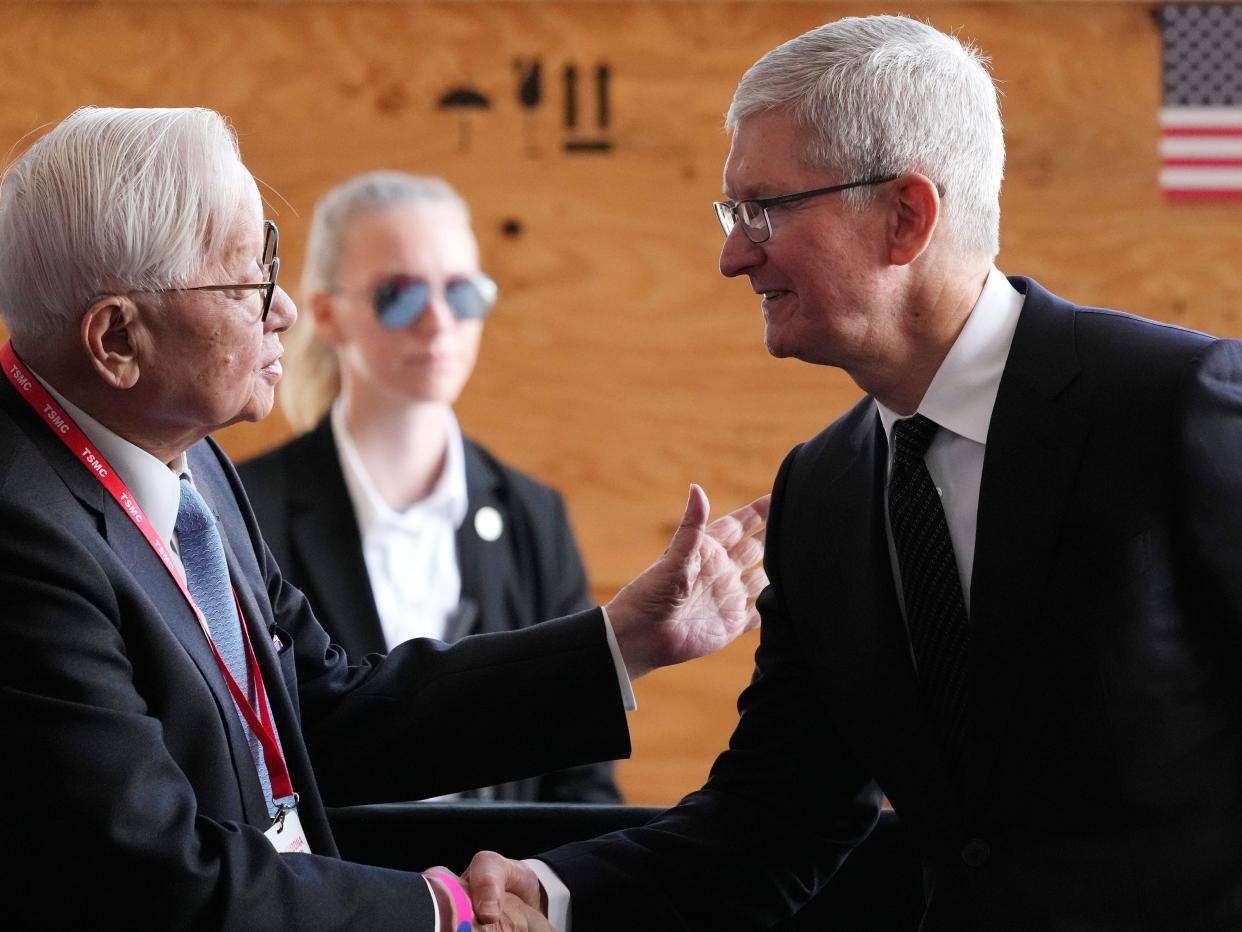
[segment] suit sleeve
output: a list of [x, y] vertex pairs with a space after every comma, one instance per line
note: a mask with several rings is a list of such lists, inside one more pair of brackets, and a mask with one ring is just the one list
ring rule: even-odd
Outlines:
[[[194, 736], [170, 736], [148, 706], [149, 697], [170, 686], [160, 678], [165, 652], [180, 650], [170, 634], [161, 643], [156, 610], [139, 588], [117, 588], [92, 544], [102, 539], [84, 533], [84, 513], [51, 512], [0, 497], [0, 589], [5, 595], [0, 614], [0, 728], [8, 750], [0, 781], [6, 811], [0, 845], [6, 866], [7, 918], [14, 928], [93, 927], [110, 917], [130, 928], [242, 930], [283, 929], [432, 929], [432, 904], [424, 881], [417, 875], [352, 864], [319, 855], [279, 856], [257, 827], [208, 818], [192, 783], [169, 751], [169, 740], [194, 741]], [[210, 792], [235, 792], [225, 764], [227, 778]], [[206, 733], [200, 737], [205, 754], [215, 747]], [[184, 696], [183, 703], [201, 702], [199, 696]], [[145, 624], [140, 636], [128, 629]], [[205, 715], [217, 715], [209, 701]]]
[[874, 826], [880, 803], [879, 791], [844, 747], [818, 699], [798, 633], [781, 598], [780, 548], [790, 544], [779, 533], [786, 481], [796, 450], [783, 465], [774, 490], [765, 561], [771, 584], [758, 601], [763, 623], [752, 683], [739, 698], [740, 720], [727, 749], [717, 760], [705, 787], [644, 827], [561, 848], [541, 856], [570, 887], [574, 927], [599, 932], [628, 929], [767, 928], [800, 908]]

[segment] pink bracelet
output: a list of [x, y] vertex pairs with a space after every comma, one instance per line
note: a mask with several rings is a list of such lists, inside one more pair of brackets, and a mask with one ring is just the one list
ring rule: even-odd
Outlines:
[[473, 926], [473, 911], [470, 899], [456, 877], [447, 873], [440, 872], [432, 875], [444, 883], [448, 890], [459, 920], [455, 932], [472, 932]]

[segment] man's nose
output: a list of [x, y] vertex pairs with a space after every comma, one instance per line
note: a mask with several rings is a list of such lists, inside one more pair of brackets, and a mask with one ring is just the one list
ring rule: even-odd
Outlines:
[[283, 332], [289, 329], [297, 319], [298, 313], [295, 303], [284, 289], [277, 285], [275, 288], [265, 325], [267, 331]]
[[719, 270], [724, 277], [734, 277], [744, 274], [763, 260], [764, 253], [761, 246], [750, 241], [738, 222], [726, 237], [720, 253]]

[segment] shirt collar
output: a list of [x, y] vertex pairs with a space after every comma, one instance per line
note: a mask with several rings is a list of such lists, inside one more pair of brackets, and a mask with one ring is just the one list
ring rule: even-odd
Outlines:
[[[992, 267], [979, 298], [962, 329], [931, 382], [916, 411], [943, 428], [981, 444], [986, 444], [988, 429], [999, 386], [1025, 297], [1014, 288], [997, 268]], [[890, 437], [893, 424], [900, 416], [877, 401], [877, 406], [886, 435]]]
[[114, 474], [120, 478], [146, 516], [152, 528], [167, 547], [171, 546], [180, 500], [180, 473], [190, 474], [184, 451], [168, 464], [163, 463], [149, 453], [115, 433], [67, 399], [36, 372], [30, 370], [60, 405], [107, 461]]
[[343, 477], [353, 505], [362, 538], [381, 526], [414, 531], [429, 520], [440, 519], [457, 529], [465, 519], [468, 507], [464, 446], [459, 424], [450, 409], [445, 409], [445, 421], [448, 438], [444, 468], [428, 496], [403, 511], [397, 512], [379, 494], [345, 425], [343, 405], [339, 397], [331, 408], [330, 419]]

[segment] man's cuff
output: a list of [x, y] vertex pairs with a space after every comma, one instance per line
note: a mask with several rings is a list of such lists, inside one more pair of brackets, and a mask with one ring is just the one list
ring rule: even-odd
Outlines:
[[422, 877], [427, 886], [433, 908], [433, 924], [432, 929], [438, 932], [441, 928], [441, 920], [436, 893], [430, 880], [425, 876]]
[[631, 682], [615, 637], [609, 616], [606, 607], [601, 605], [600, 609], [604, 619], [607, 641], [613, 660], [625, 710], [631, 712], [637, 710], [637, 705]]
[[547, 897], [547, 917], [555, 932], [572, 932], [571, 925], [570, 892], [550, 866], [540, 860], [528, 859], [520, 862], [534, 872], [540, 882]]

